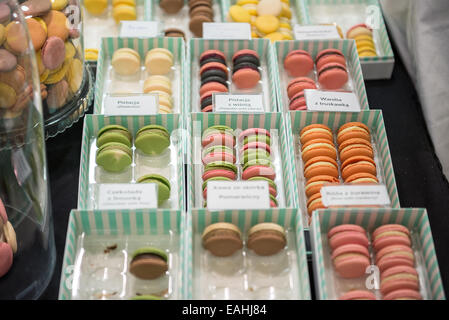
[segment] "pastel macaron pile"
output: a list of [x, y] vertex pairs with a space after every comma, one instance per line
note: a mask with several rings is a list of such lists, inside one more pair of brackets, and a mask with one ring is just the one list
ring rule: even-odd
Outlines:
[[292, 12], [289, 0], [238, 0], [235, 5], [232, 5], [229, 10], [227, 20], [230, 22], [234, 22], [249, 23], [251, 26], [252, 34], [252, 38], [266, 38], [272, 41], [289, 40], [293, 40], [292, 22], [291, 24]]
[[204, 166], [202, 177], [203, 182], [202, 187], [205, 208], [207, 205], [207, 183], [210, 181], [233, 181], [238, 179], [238, 172], [236, 164], [235, 149], [236, 141], [233, 128], [223, 125], [216, 125], [208, 128], [202, 133], [202, 162]]
[[[229, 257], [244, 247], [242, 232], [236, 225], [225, 222], [219, 222], [210, 225], [205, 228], [202, 234], [202, 244], [203, 248], [209, 251], [213, 255], [217, 257]], [[246, 243], [247, 248], [259, 256], [269, 256], [277, 254], [285, 248], [287, 242], [285, 229], [281, 226], [275, 223], [266, 222], [253, 225], [248, 231]]]
[[345, 224], [334, 227], [330, 229], [327, 235], [330, 248], [331, 248], [331, 256], [334, 268], [338, 275], [343, 278], [348, 279], [359, 278], [365, 275], [366, 270], [371, 264], [369, 248], [369, 242], [366, 230], [360, 226], [352, 224]]
[[238, 89], [251, 89], [255, 88], [258, 84], [261, 78], [260, 65], [260, 60], [259, 56], [256, 51], [248, 49], [244, 49], [238, 51], [233, 55], [232, 60], [233, 67], [232, 72], [232, 81]]
[[199, 75], [201, 80], [200, 89], [200, 107], [202, 112], [212, 112], [213, 108], [213, 93], [225, 93], [229, 92], [229, 81], [228, 83], [229, 73], [226, 61], [226, 57], [224, 53], [218, 50], [205, 50], [200, 56], [199, 60], [200, 66]]
[[305, 189], [307, 200], [307, 209], [310, 217], [314, 210], [324, 208], [321, 197], [321, 188], [325, 185], [332, 185], [340, 183], [339, 176], [339, 169], [337, 161], [337, 149], [334, 142], [334, 136], [332, 130], [325, 125], [319, 124], [314, 124], [304, 127], [301, 131], [299, 136], [301, 147], [301, 155], [304, 165]]
[[203, 37], [203, 23], [209, 23], [214, 22], [214, 12], [212, 6], [212, 0], [188, 0], [189, 10], [189, 15], [190, 19], [189, 24], [189, 28], [193, 35], [197, 37]]
[[[68, 0], [53, 1], [49, 0], [28, 0], [21, 4], [28, 30], [36, 55], [37, 66], [41, 85], [41, 93], [47, 113], [55, 112], [65, 105], [78, 91], [82, 82], [84, 69], [80, 51], [77, 41], [80, 35], [80, 30], [70, 24], [64, 12], [65, 8], [70, 4]], [[25, 55], [28, 49], [28, 43], [24, 26], [15, 20], [12, 6], [3, 1], [0, 7], [2, 17], [0, 31], [0, 56], [1, 60], [0, 67], [0, 87], [2, 99], [0, 107], [4, 117], [10, 118], [20, 116], [23, 110], [32, 99], [33, 94], [31, 85], [26, 85], [25, 67], [27, 63]]]
[[271, 136], [268, 130], [261, 128], [250, 128], [243, 131], [239, 136], [240, 152], [240, 156], [242, 168], [242, 180], [257, 181], [267, 181], [269, 187], [270, 207], [278, 207], [277, 194], [277, 187], [275, 182], [276, 174], [274, 166], [272, 162], [271, 149]]
[[377, 52], [373, 37], [373, 30], [365, 24], [357, 24], [349, 29], [347, 32], [347, 39], [354, 39], [356, 43], [357, 50], [360, 57], [373, 57], [377, 56]]
[[350, 122], [340, 127], [337, 134], [337, 139], [339, 154], [341, 165], [341, 175], [344, 182], [354, 184], [375, 184], [379, 183], [377, 176], [377, 168], [374, 159], [374, 152], [371, 140], [371, 135], [368, 126], [360, 122]]
[[421, 300], [419, 277], [417, 270], [415, 268], [415, 258], [410, 235], [410, 231], [407, 227], [397, 224], [389, 224], [378, 227], [372, 234], [372, 243], [375, 254], [375, 262], [380, 271], [380, 289], [383, 300]]
[[0, 278], [4, 276], [10, 269], [13, 263], [13, 257], [17, 252], [18, 248], [15, 230], [14, 229], [11, 223], [8, 219], [6, 209], [1, 198], [0, 199]]

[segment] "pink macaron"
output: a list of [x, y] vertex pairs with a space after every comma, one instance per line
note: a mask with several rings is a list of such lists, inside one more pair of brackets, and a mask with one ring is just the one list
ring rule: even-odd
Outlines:
[[318, 81], [325, 89], [334, 90], [342, 89], [348, 81], [349, 78], [347, 70], [345, 66], [339, 63], [327, 63], [322, 66], [318, 71]]
[[363, 290], [354, 290], [346, 293], [339, 297], [339, 300], [376, 300], [376, 297], [372, 292]]
[[351, 224], [343, 224], [345, 225], [340, 225], [331, 229], [328, 233], [329, 244], [332, 249], [334, 249], [340, 246], [348, 244], [356, 244], [361, 245], [368, 248], [369, 242], [364, 228], [360, 226]]
[[208, 135], [202, 139], [202, 145], [204, 148], [209, 147], [220, 145], [224, 145], [229, 147], [233, 149], [235, 145], [235, 141], [234, 137], [228, 134], [222, 133], [213, 133]]
[[302, 77], [307, 75], [313, 70], [314, 66], [314, 62], [312, 58], [308, 52], [303, 50], [293, 50], [287, 54], [284, 60], [284, 68], [290, 76], [295, 77]]
[[218, 57], [222, 59], [222, 60], [226, 60], [224, 53], [218, 50], [212, 49], [211, 49], [204, 51], [200, 56], [200, 62], [211, 57]]
[[224, 85], [218, 82], [208, 82], [201, 86], [200, 91], [200, 96], [202, 96], [207, 92], [221, 92], [225, 93], [228, 92], [228, 88]]
[[387, 224], [389, 225], [384, 225], [378, 228], [374, 231], [372, 235], [373, 241], [373, 246], [376, 252], [380, 251], [385, 247], [393, 245], [402, 245], [410, 247], [411, 245], [410, 236], [410, 232], [406, 226], [395, 224]]
[[421, 295], [418, 291], [407, 289], [398, 289], [400, 290], [393, 291], [389, 293], [383, 297], [383, 300], [422, 300], [422, 296]]
[[413, 250], [409, 246], [399, 245], [393, 245], [385, 247], [376, 254], [376, 264], [381, 272], [392, 267], [396, 266], [403, 265], [411, 267], [414, 267], [415, 260]]
[[242, 178], [243, 180], [247, 180], [253, 177], [257, 177], [258, 176], [262, 177], [266, 177], [272, 180], [275, 180], [276, 175], [274, 170], [271, 166], [256, 165], [252, 166], [251, 166], [244, 170], [242, 174]]
[[340, 50], [331, 48], [332, 49], [326, 49], [322, 51], [318, 54], [316, 58], [316, 62], [317, 68], [318, 70], [322, 68], [322, 66], [328, 63], [338, 63], [345, 66], [346, 64], [346, 60], [344, 55]]
[[236, 175], [234, 171], [223, 169], [213, 169], [203, 173], [202, 178], [203, 181], [205, 181], [211, 178], [216, 177], [223, 177], [228, 178], [232, 180], [234, 180], [236, 179]]
[[332, 258], [335, 269], [340, 276], [347, 279], [352, 278], [358, 278], [364, 275], [366, 271], [370, 264], [369, 253], [368, 249], [365, 246], [356, 244], [348, 244], [339, 246], [334, 250], [332, 254]]
[[254, 135], [265, 135], [269, 137], [271, 136], [269, 130], [262, 128], [250, 128], [241, 132], [239, 136], [239, 141], [243, 141], [245, 137], [251, 136]]
[[290, 81], [288, 85], [287, 86], [287, 90], [288, 98], [291, 100], [294, 96], [300, 92], [302, 92], [307, 89], [317, 89], [315, 82], [315, 81], [309, 78], [305, 77], [299, 77]]
[[231, 153], [224, 151], [213, 151], [203, 156], [202, 161], [204, 165], [208, 164], [212, 162], [221, 161], [225, 161], [230, 163], [234, 163], [237, 161], [236, 160], [235, 156]]
[[407, 289], [412, 290], [419, 291], [419, 277], [417, 271], [413, 267], [405, 266], [397, 266], [388, 269], [381, 273], [380, 291], [384, 296], [391, 292], [402, 289]]
[[221, 63], [217, 62], [211, 62], [204, 64], [200, 69], [199, 73], [200, 73], [201, 76], [206, 71], [215, 69], [223, 71], [227, 76], [228, 74], [228, 70], [226, 66]]
[[293, 97], [290, 101], [289, 106], [289, 110], [293, 110], [291, 111], [298, 110], [296, 111], [303, 110], [307, 110], [307, 106], [305, 96], [303, 91], [301, 91]]
[[256, 68], [251, 67], [247, 67], [247, 68], [240, 69], [234, 72], [232, 78], [233, 83], [240, 89], [249, 89], [253, 88], [257, 85], [261, 78], [259, 70]]
[[267, 151], [267, 152], [271, 154], [271, 149], [269, 145], [264, 142], [260, 141], [253, 141], [255, 142], [250, 142], [244, 145], [242, 149], [244, 151], [248, 150], [249, 149], [263, 149]]
[[47, 38], [41, 50], [42, 61], [44, 65], [47, 69], [54, 70], [58, 68], [63, 64], [65, 57], [65, 46], [64, 42], [61, 38], [54, 36]]
[[202, 112], [206, 112], [204, 113], [211, 112], [213, 111], [213, 106], [211, 105], [209, 105], [207, 106], [200, 111]]

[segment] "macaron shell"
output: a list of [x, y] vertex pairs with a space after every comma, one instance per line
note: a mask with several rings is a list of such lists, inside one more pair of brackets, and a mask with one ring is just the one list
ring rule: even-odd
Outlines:
[[69, 30], [67, 26], [69, 25], [67, 18], [63, 12], [55, 10], [50, 10], [46, 15], [42, 17], [45, 22], [47, 26], [47, 37], [59, 37], [61, 40], [66, 41], [69, 35]]
[[316, 157], [323, 156], [331, 158], [335, 160], [337, 159], [337, 152], [332, 142], [330, 142], [327, 140], [313, 140], [307, 143], [308, 144], [303, 145], [301, 155], [304, 162], [307, 163], [311, 159]]
[[338, 233], [345, 232], [358, 232], [366, 235], [366, 230], [362, 227], [358, 225], [352, 224], [343, 224], [334, 227], [329, 230], [327, 235], [329, 239], [330, 238]]
[[302, 145], [303, 145], [312, 140], [319, 139], [326, 139], [332, 142], [333, 142], [333, 134], [329, 127], [319, 124], [313, 124], [303, 128], [300, 133], [300, 141]]
[[244, 180], [248, 180], [249, 178], [259, 176], [266, 177], [272, 180], [275, 180], [276, 174], [273, 168], [259, 165], [255, 165], [255, 166], [248, 167], [247, 169], [243, 171], [242, 175], [242, 179]]
[[131, 165], [132, 161], [131, 156], [127, 153], [119, 149], [106, 149], [108, 150], [103, 150], [97, 154], [96, 159], [96, 163], [103, 168], [108, 171], [113, 172], [120, 172]]
[[370, 262], [369, 258], [362, 256], [351, 256], [344, 258], [339, 261], [334, 263], [335, 269], [340, 276], [346, 279], [358, 278], [364, 276], [366, 269], [370, 266]]
[[338, 248], [339, 247], [343, 245], [354, 244], [358, 244], [365, 247], [368, 247], [369, 243], [368, 239], [366, 235], [366, 234], [356, 231], [347, 231], [343, 232], [340, 232], [334, 235], [329, 238], [329, 244], [332, 249]]
[[325, 208], [324, 204], [322, 202], [321, 194], [317, 193], [308, 199], [308, 203], [307, 208], [309, 217], [311, 217], [312, 213], [316, 210]]
[[170, 72], [173, 65], [173, 54], [166, 49], [162, 48], [156, 48], [149, 51], [148, 52], [145, 59], [145, 65], [149, 72], [154, 75], [164, 75]]
[[307, 180], [315, 176], [322, 175], [326, 175], [334, 177], [338, 179], [339, 175], [338, 166], [335, 160], [331, 158], [323, 156], [319, 156], [311, 159], [305, 163], [304, 175]]
[[261, 230], [253, 234], [249, 235], [247, 243], [247, 247], [252, 250], [258, 255], [263, 256], [270, 256], [278, 253], [285, 248], [287, 242], [284, 235], [278, 232], [267, 229], [268, 230]]
[[166, 150], [170, 145], [170, 138], [156, 130], [149, 130], [142, 132], [136, 136], [135, 143], [136, 148], [144, 153], [148, 155], [156, 155], [160, 154]]
[[405, 274], [401, 274], [403, 275], [398, 275], [398, 277], [394, 279], [383, 282], [382, 281], [381, 279], [381, 283], [380, 290], [383, 295], [386, 295], [391, 292], [403, 289], [407, 289], [417, 291], [419, 291], [419, 284], [418, 280], [410, 279], [409, 280], [409, 275]]
[[338, 63], [328, 63], [324, 65], [318, 71], [318, 80], [325, 89], [333, 90], [342, 89], [347, 82], [349, 78], [348, 73], [345, 67]]
[[383, 297], [383, 300], [421, 300], [423, 299], [421, 295], [418, 291], [407, 289], [398, 289], [400, 290], [393, 291], [389, 293]]
[[271, 149], [269, 145], [263, 142], [259, 141], [255, 142], [250, 142], [244, 145], [242, 149], [244, 151], [254, 149], [254, 150], [258, 150], [260, 149], [265, 150], [269, 153], [271, 154]]
[[309, 53], [305, 51], [301, 50], [294, 50], [289, 53], [286, 57], [284, 61], [284, 67], [288, 74], [293, 77], [302, 77], [308, 75], [312, 71], [314, 66], [314, 62]]
[[341, 182], [337, 179], [331, 176], [315, 176], [308, 180], [305, 189], [306, 195], [308, 198], [315, 194], [315, 193], [319, 193], [322, 187], [328, 185], [336, 185], [340, 183]]
[[219, 161], [226, 161], [231, 163], [235, 163], [236, 160], [234, 155], [224, 152], [213, 152], [206, 155], [202, 158], [203, 164], [208, 164], [212, 162]]
[[374, 249], [377, 251], [381, 250], [386, 247], [392, 245], [400, 245], [411, 246], [411, 242], [408, 236], [404, 235], [403, 236], [395, 235], [387, 235], [381, 237], [374, 240], [373, 245]]
[[259, 82], [261, 78], [260, 73], [259, 71], [249, 68], [244, 68], [235, 72], [232, 77], [233, 82], [236, 86], [237, 88], [242, 89], [251, 89], [255, 87]]
[[376, 176], [377, 174], [376, 166], [372, 158], [361, 156], [355, 156], [346, 160], [342, 165], [342, 177], [345, 181], [349, 177], [355, 174], [365, 172]]
[[410, 236], [410, 230], [406, 227], [402, 225], [398, 224], [385, 224], [375, 229], [373, 233], [373, 238], [375, 239], [380, 235], [386, 232], [398, 232], [406, 234], [408, 236]]
[[340, 64], [344, 66], [346, 65], [346, 61], [345, 57], [341, 51], [337, 49], [328, 49], [321, 51], [317, 56], [316, 62], [317, 66], [317, 70], [320, 70], [325, 64], [330, 63], [336, 63]]
[[235, 141], [234, 137], [229, 135], [230, 134], [217, 133], [213, 133], [202, 140], [202, 144], [203, 148], [220, 145], [224, 145], [233, 149], [235, 145]]
[[296, 78], [289, 82], [287, 89], [288, 98], [291, 100], [295, 95], [307, 89], [317, 89], [315, 82], [312, 79], [304, 77], [298, 77], [300, 78]]
[[371, 292], [362, 290], [356, 290], [345, 293], [344, 295], [343, 295], [339, 297], [339, 300], [377, 300], [375, 295]]
[[236, 178], [236, 174], [232, 171], [224, 169], [214, 169], [212, 170], [211, 170], [204, 172], [202, 176], [202, 180], [205, 181], [211, 178], [216, 177], [224, 177], [233, 180], [237, 179]]
[[217, 92], [224, 92], [222, 93], [228, 92], [228, 88], [224, 85], [218, 82], [208, 82], [201, 86], [200, 91], [200, 96], [204, 95], [205, 93], [210, 91]]

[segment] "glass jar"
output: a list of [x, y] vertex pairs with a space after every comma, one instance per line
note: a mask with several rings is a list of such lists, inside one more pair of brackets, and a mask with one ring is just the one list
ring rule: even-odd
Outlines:
[[[42, 294], [51, 279], [55, 264], [55, 248], [46, 156], [43, 111], [41, 95], [48, 100], [50, 95], [61, 101], [67, 97], [59, 92], [49, 94], [53, 86], [64, 86], [56, 83], [47, 86], [39, 81], [39, 62], [33, 46], [34, 38], [29, 36], [34, 31], [28, 30], [27, 22], [16, 0], [0, 0], [0, 214], [0, 299], [36, 299]], [[40, 25], [43, 20], [35, 19]], [[38, 0], [37, 4], [45, 2]]]

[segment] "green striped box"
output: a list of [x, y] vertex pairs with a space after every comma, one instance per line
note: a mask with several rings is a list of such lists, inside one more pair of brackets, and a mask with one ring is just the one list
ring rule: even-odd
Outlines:
[[[118, 249], [125, 249], [133, 250], [129, 244], [131, 239], [137, 247], [152, 245], [156, 241], [159, 249], [169, 250], [169, 254], [177, 255], [177, 263], [174, 269], [169, 267], [169, 273], [176, 277], [175, 283], [177, 283], [169, 299], [185, 299], [185, 283], [188, 278], [184, 271], [186, 262], [185, 245], [187, 236], [185, 224], [186, 222], [181, 211], [161, 210], [125, 210], [117, 211], [113, 210], [99, 211], [73, 210], [70, 214], [68, 225], [60, 284], [59, 295], [59, 300], [71, 300], [73, 281], [79, 273], [75, 264], [80, 263], [78, 255], [79, 251], [86, 248], [82, 245], [87, 238], [96, 239], [97, 243], [103, 239], [118, 243]], [[126, 297], [134, 295], [127, 288]], [[165, 241], [159, 240], [168, 236], [170, 240]], [[129, 256], [133, 252], [127, 252]]]
[[[198, 299], [198, 295], [208, 288], [199, 287], [198, 281], [206, 276], [202, 271], [202, 262], [207, 257], [200, 255], [205, 252], [200, 243], [200, 238], [206, 226], [219, 222], [226, 222], [235, 224], [242, 232], [243, 240], [245, 241], [249, 229], [256, 224], [264, 222], [274, 222], [284, 227], [288, 233], [294, 233], [287, 237], [288, 241], [287, 245], [288, 251], [295, 253], [297, 259], [289, 259], [289, 277], [293, 277], [297, 279], [291, 283], [290, 292], [291, 296], [281, 298], [286, 299], [293, 298], [299, 300], [309, 300], [311, 299], [309, 278], [302, 221], [296, 209], [269, 209], [271, 210], [239, 211], [231, 211], [207, 212], [204, 210], [195, 210], [187, 217], [187, 227], [189, 236], [186, 240], [186, 261], [184, 273], [189, 277], [186, 282], [186, 294], [189, 299]], [[260, 297], [254, 292], [246, 292], [238, 299], [268, 299], [268, 297]], [[282, 290], [287, 291], [288, 287], [282, 287], [275, 290], [278, 294]], [[246, 268], [243, 272], [247, 273], [248, 279], [252, 279]], [[251, 290], [254, 283], [248, 283], [249, 287], [247, 290]], [[247, 250], [245, 244], [243, 250]], [[231, 295], [233, 294], [232, 290], [229, 290]], [[266, 277], [271, 277], [267, 273]], [[273, 288], [271, 283], [269, 288]]]
[[287, 118], [287, 129], [290, 134], [290, 148], [293, 152], [294, 156], [292, 158], [294, 169], [293, 173], [296, 174], [295, 180], [298, 184], [300, 208], [303, 210], [305, 222], [308, 218], [306, 207], [306, 198], [303, 181], [302, 160], [299, 153], [299, 132], [306, 126], [312, 124], [322, 124], [326, 125], [336, 133], [339, 127], [348, 122], [361, 122], [365, 124], [370, 128], [372, 136], [374, 140], [377, 157], [377, 165], [380, 166], [380, 172], [388, 191], [391, 202], [391, 207], [395, 208], [399, 208], [400, 204], [392, 162], [389, 147], [382, 111], [380, 110], [373, 110], [356, 113], [303, 112], [305, 111], [290, 112]]
[[[388, 35], [387, 29], [384, 21], [381, 7], [378, 0], [295, 0], [299, 9], [299, 23], [305, 25], [311, 25], [323, 23], [333, 23], [336, 21], [331, 21], [332, 16], [326, 16], [326, 12], [321, 12], [316, 16], [312, 16], [311, 12], [313, 6], [330, 6], [326, 9], [343, 23], [350, 23], [347, 28], [357, 24], [364, 23], [372, 18], [373, 20], [378, 22], [378, 29], [374, 30], [374, 35], [377, 45], [380, 45], [380, 55], [376, 57], [361, 57], [360, 59], [363, 73], [366, 80], [384, 79], [390, 79], [392, 74], [395, 60], [394, 55]], [[343, 17], [338, 17], [338, 12], [334, 12], [338, 7], [342, 8], [343, 4], [347, 6], [349, 12], [358, 6], [365, 10], [358, 16], [351, 17], [350, 21], [342, 21]], [[348, 30], [343, 30], [344, 33]]]
[[328, 245], [327, 233], [332, 227], [343, 224], [356, 224], [362, 226], [370, 233], [378, 227], [387, 224], [400, 224], [405, 226], [410, 229], [411, 233], [412, 243], [422, 286], [425, 292], [423, 298], [431, 300], [445, 300], [445, 295], [441, 278], [431, 230], [426, 209], [419, 208], [385, 209], [364, 208], [366, 209], [330, 209], [315, 211], [313, 215], [310, 231], [313, 259], [315, 285], [317, 298], [321, 300], [334, 299], [338, 298], [335, 288], [335, 283], [336, 279], [333, 275], [330, 264], [330, 249]]
[[278, 41], [274, 43], [275, 51], [275, 58], [276, 62], [275, 66], [277, 69], [275, 73], [278, 78], [275, 82], [279, 84], [278, 91], [278, 103], [281, 111], [289, 111], [289, 100], [287, 94], [288, 76], [283, 67], [285, 58], [290, 51], [300, 49], [309, 52], [314, 60], [320, 51], [325, 49], [334, 48], [341, 50], [345, 56], [350, 74], [352, 79], [352, 85], [354, 93], [357, 95], [362, 110], [369, 110], [369, 105], [367, 97], [363, 75], [356, 46], [354, 40], [306, 40], [304, 41], [297, 40], [293, 41]]
[[[284, 190], [283, 195], [285, 200], [286, 208], [298, 208], [298, 198], [297, 185], [294, 181], [293, 162], [291, 159], [290, 144], [287, 131], [285, 125], [285, 119], [283, 113], [245, 114], [225, 114], [203, 113], [193, 113], [190, 117], [189, 123], [186, 128], [190, 131], [187, 150], [187, 154], [189, 161], [188, 166], [187, 185], [189, 186], [188, 195], [188, 207], [193, 209], [202, 208], [202, 203], [197, 203], [196, 191], [196, 187], [201, 187], [202, 181], [200, 172], [203, 165], [202, 164], [200, 158], [197, 164], [195, 160], [194, 152], [201, 152], [201, 136], [203, 131], [213, 125], [226, 125], [234, 129], [263, 128], [271, 131], [272, 139], [277, 129], [279, 153], [275, 155], [280, 158], [282, 168], [277, 168], [277, 172], [282, 172], [282, 186]], [[194, 181], [199, 178], [201, 181]]]
[[[222, 51], [226, 57], [228, 68], [232, 68], [232, 57], [238, 50], [245, 49], [250, 49], [255, 51], [259, 54], [262, 70], [262, 81], [264, 84], [261, 92], [256, 92], [263, 94], [265, 106], [265, 110], [269, 112], [277, 112], [278, 110], [276, 91], [277, 88], [276, 65], [274, 58], [273, 49], [269, 40], [265, 39], [241, 40], [210, 40], [194, 38], [188, 42], [187, 51], [187, 72], [188, 76], [185, 77], [187, 88], [189, 88], [189, 95], [187, 100], [190, 104], [189, 112], [200, 112], [199, 95], [200, 86], [199, 67], [199, 57], [205, 50], [213, 49]], [[252, 92], [246, 92], [251, 94]]]
[[90, 167], [89, 162], [91, 157], [90, 153], [95, 152], [96, 148], [92, 146], [93, 141], [102, 127], [111, 124], [118, 124], [128, 128], [134, 138], [139, 129], [146, 125], [154, 124], [164, 126], [169, 132], [171, 136], [171, 143], [177, 144], [177, 166], [173, 173], [176, 177], [178, 187], [176, 191], [172, 188], [171, 193], [176, 193], [178, 200], [171, 209], [180, 210], [185, 210], [185, 201], [184, 162], [184, 148], [183, 139], [184, 133], [182, 117], [172, 114], [167, 115], [159, 114], [161, 115], [143, 116], [118, 116], [108, 117], [101, 115], [85, 115], [84, 122], [80, 166], [78, 201], [78, 209], [90, 210], [92, 203], [96, 199], [92, 199], [92, 193], [90, 189], [90, 171], [95, 169]]
[[182, 113], [186, 110], [185, 103], [185, 91], [186, 89], [185, 82], [181, 80], [184, 79], [185, 67], [185, 41], [181, 38], [157, 37], [159, 38], [148, 38], [144, 39], [140, 38], [102, 38], [101, 48], [97, 65], [95, 88], [94, 114], [102, 114], [103, 110], [103, 103], [105, 90], [104, 86], [108, 76], [108, 68], [114, 52], [121, 48], [130, 48], [136, 50], [139, 54], [143, 64], [147, 52], [154, 48], [164, 48], [169, 50], [173, 55], [175, 67], [180, 69], [178, 84], [180, 87], [180, 95], [174, 100], [178, 102], [180, 113]]

